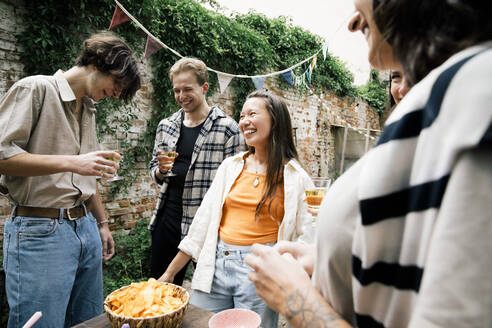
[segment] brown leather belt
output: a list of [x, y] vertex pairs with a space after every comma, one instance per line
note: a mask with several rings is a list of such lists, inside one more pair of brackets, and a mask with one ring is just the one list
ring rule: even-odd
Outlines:
[[[14, 216], [35, 217], [49, 218], [53, 218], [58, 219], [60, 216], [60, 209], [58, 208], [33, 207], [27, 206], [17, 206], [14, 213]], [[86, 215], [83, 204], [79, 206], [67, 209], [63, 209], [63, 219], [75, 220], [82, 216]], [[86, 204], [86, 209], [87, 213], [91, 211], [91, 206]]]

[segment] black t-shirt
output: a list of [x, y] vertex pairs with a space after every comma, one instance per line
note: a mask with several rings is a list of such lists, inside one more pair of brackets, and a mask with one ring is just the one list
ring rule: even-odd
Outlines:
[[183, 123], [181, 124], [180, 135], [176, 147], [176, 152], [179, 154], [174, 163], [172, 171], [177, 176], [169, 178], [168, 187], [166, 193], [166, 201], [167, 205], [175, 205], [181, 208], [182, 204], [182, 197], [186, 175], [191, 162], [194, 147], [200, 131], [204, 123], [202, 123], [195, 127], [186, 127]]

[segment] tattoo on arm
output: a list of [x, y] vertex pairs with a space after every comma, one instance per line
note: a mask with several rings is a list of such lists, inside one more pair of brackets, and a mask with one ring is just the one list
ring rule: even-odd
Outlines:
[[287, 300], [286, 309], [286, 317], [289, 322], [296, 323], [296, 327], [303, 328], [328, 328], [335, 327], [339, 328], [352, 327], [346, 321], [341, 318], [321, 296], [312, 288], [305, 290], [296, 289], [290, 292], [281, 287], [280, 288], [285, 295]]

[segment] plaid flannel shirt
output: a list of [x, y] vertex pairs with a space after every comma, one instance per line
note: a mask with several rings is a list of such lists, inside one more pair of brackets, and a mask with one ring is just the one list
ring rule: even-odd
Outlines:
[[[181, 238], [186, 236], [195, 214], [201, 203], [215, 176], [218, 167], [224, 159], [237, 153], [241, 142], [241, 134], [237, 123], [231, 118], [225, 115], [219, 108], [213, 106], [201, 129], [195, 144], [190, 165], [185, 180], [182, 201], [183, 211], [181, 223]], [[178, 112], [160, 122], [157, 129], [152, 159], [149, 165], [150, 175], [161, 187], [155, 210], [149, 225], [150, 231], [155, 226], [158, 212], [165, 204], [167, 183], [156, 178], [155, 173], [158, 163], [156, 156], [157, 146], [166, 145], [175, 146], [180, 135], [180, 129], [184, 116], [184, 112], [181, 108]]]

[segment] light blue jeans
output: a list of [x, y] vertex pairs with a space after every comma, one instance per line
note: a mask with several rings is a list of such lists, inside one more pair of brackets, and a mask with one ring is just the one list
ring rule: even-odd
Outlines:
[[3, 266], [6, 274], [6, 291], [10, 309], [8, 327], [13, 328], [22, 327], [35, 312], [42, 311], [42, 318], [36, 323], [35, 328], [51, 328], [70, 327], [102, 313], [102, 246], [95, 218], [90, 212], [74, 221], [62, 219], [12, 216], [5, 222], [3, 252], [4, 258]]
[[[263, 300], [256, 293], [255, 285], [247, 278], [248, 273], [253, 270], [243, 262], [247, 254], [251, 253], [250, 246], [229, 245], [219, 239], [216, 252], [215, 270], [211, 292], [207, 293], [197, 290], [193, 290], [191, 296], [190, 303], [194, 305], [205, 309], [212, 312], [219, 312], [223, 310], [234, 308], [244, 308], [252, 310], [259, 314], [262, 318], [261, 328], [277, 328], [278, 314], [269, 308]], [[275, 243], [269, 243], [270, 246]]]

